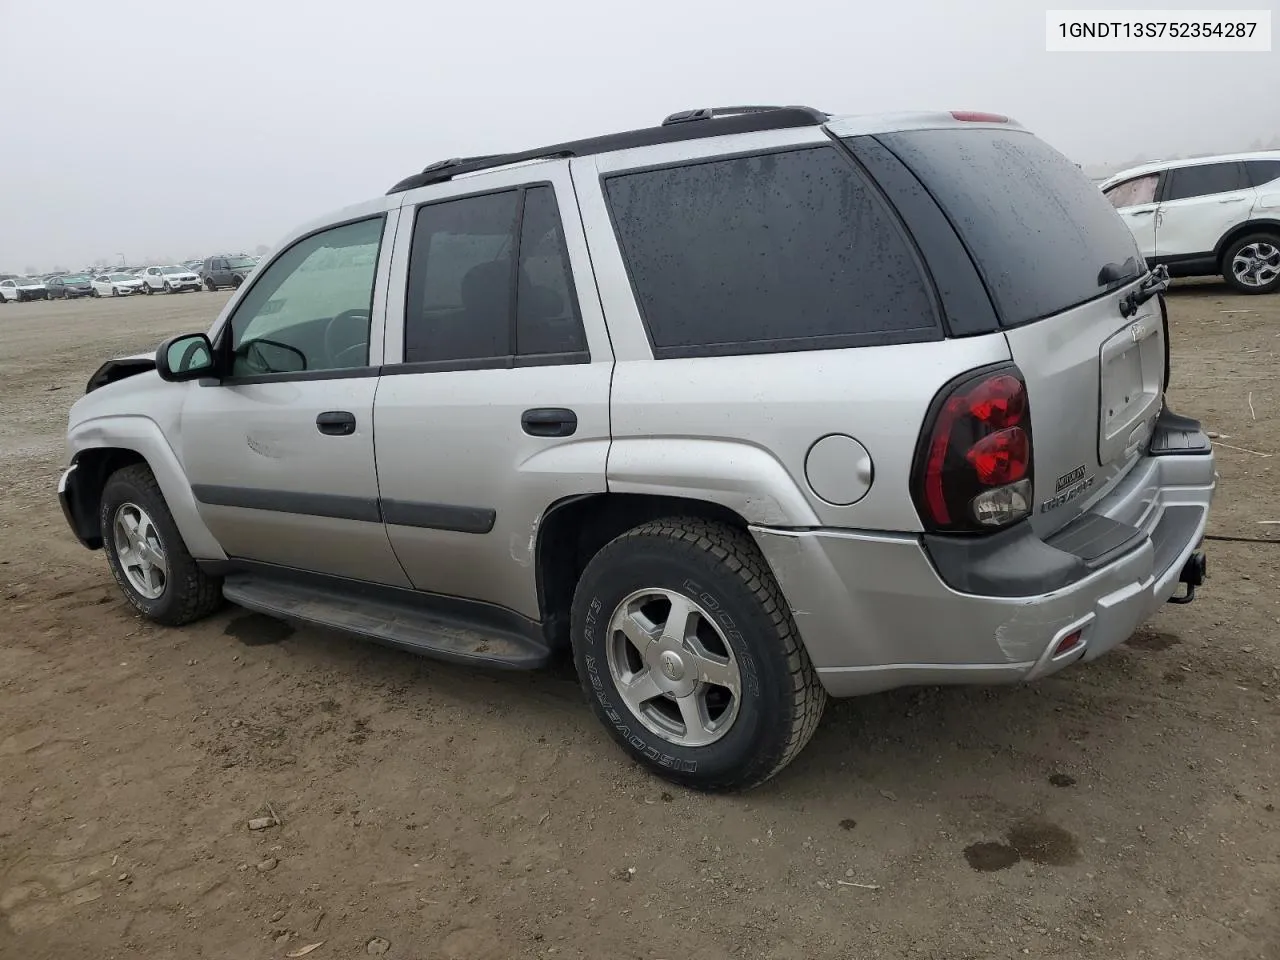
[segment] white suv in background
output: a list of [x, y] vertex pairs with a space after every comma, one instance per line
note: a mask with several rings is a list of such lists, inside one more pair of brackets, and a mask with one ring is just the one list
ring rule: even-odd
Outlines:
[[185, 267], [176, 265], [159, 265], [145, 268], [139, 275], [144, 283], [143, 292], [149, 294], [159, 292], [176, 293], [188, 290], [197, 291], [201, 289], [201, 282], [198, 275]]
[[1171, 276], [1222, 276], [1230, 286], [1243, 293], [1265, 293], [1280, 290], [1280, 150], [1149, 163], [1120, 172], [1099, 185], [1132, 231], [1149, 264], [1166, 264]]

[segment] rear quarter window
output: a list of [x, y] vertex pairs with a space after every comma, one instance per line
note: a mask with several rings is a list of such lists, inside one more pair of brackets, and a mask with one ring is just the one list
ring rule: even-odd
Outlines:
[[1015, 326], [1057, 314], [1107, 292], [1098, 282], [1100, 268], [1109, 263], [1123, 264], [1132, 257], [1139, 268], [1142, 262], [1134, 237], [1103, 193], [1066, 157], [1026, 131], [985, 128], [921, 130], [882, 135], [877, 138], [911, 169], [942, 208], [964, 242], [986, 284], [1004, 326]]
[[932, 296], [911, 245], [881, 200], [837, 147], [819, 147], [711, 160], [613, 175], [605, 179], [605, 191], [622, 252], [656, 357], [661, 358], [803, 350], [940, 339], [941, 331]]

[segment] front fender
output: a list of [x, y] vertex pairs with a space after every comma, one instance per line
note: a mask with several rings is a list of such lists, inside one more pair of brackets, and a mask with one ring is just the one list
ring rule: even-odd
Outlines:
[[226, 560], [226, 554], [202, 520], [188, 480], [175, 453], [158, 425], [150, 418], [138, 415], [109, 415], [83, 420], [73, 425], [68, 432], [67, 441], [73, 464], [91, 450], [122, 449], [132, 451], [144, 458], [154, 475], [185, 544], [192, 556], [201, 560]]
[[764, 449], [743, 442], [688, 438], [615, 438], [609, 452], [607, 475], [609, 492], [679, 497], [715, 503], [734, 511], [751, 524], [776, 527], [815, 527], [823, 525], [782, 463]]

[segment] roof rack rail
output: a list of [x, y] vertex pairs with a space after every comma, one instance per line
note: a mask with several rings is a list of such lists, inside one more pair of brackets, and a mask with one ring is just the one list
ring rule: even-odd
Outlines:
[[[447, 181], [462, 175], [525, 162], [587, 156], [632, 148], [743, 133], [821, 125], [830, 120], [830, 115], [810, 107], [749, 106], [741, 107], [700, 108], [670, 115], [658, 126], [605, 135], [512, 153], [447, 159], [430, 164], [421, 171], [402, 180], [387, 191], [389, 195]], [[692, 122], [715, 119], [714, 123]]]
[[798, 111], [808, 114], [814, 123], [823, 124], [831, 118], [829, 113], [806, 106], [750, 105], [736, 106], [699, 108], [681, 111], [668, 115], [662, 122], [663, 126], [725, 117], [786, 111]]

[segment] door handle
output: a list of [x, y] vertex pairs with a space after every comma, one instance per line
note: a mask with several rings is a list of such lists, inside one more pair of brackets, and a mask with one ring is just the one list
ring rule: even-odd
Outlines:
[[1146, 210], [1131, 211], [1126, 213], [1127, 216], [1133, 217], [1150, 215], [1154, 210], [1151, 209], [1144, 209]]
[[1248, 198], [1242, 197], [1229, 197], [1227, 198], [1222, 198], [1217, 202], [1221, 204], [1242, 202]]
[[356, 428], [356, 418], [352, 413], [344, 411], [329, 411], [320, 413], [316, 419], [316, 424], [320, 433], [331, 436], [345, 436], [352, 435]]
[[521, 421], [523, 430], [527, 435], [538, 437], [565, 437], [573, 435], [576, 431], [578, 423], [575, 411], [563, 408], [535, 408], [524, 411]]

